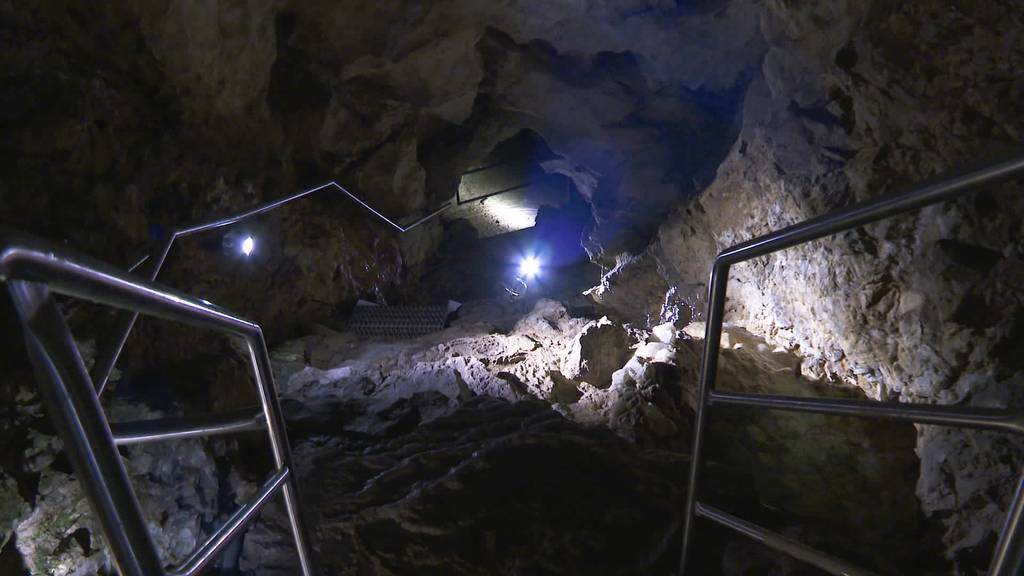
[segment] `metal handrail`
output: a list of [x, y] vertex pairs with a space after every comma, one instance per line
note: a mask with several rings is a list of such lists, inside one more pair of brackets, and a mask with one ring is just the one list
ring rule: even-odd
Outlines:
[[709, 407], [717, 404], [747, 406], [798, 412], [876, 418], [915, 423], [953, 426], [1024, 434], [1024, 411], [1011, 412], [1001, 409], [922, 404], [827, 398], [815, 398], [757, 394], [747, 394], [711, 391], [708, 400]]
[[[191, 575], [198, 573], [230, 539], [238, 535], [272, 494], [282, 491], [303, 574], [309, 576], [316, 573], [309, 536], [301, 512], [298, 481], [294, 474], [285, 425], [278, 401], [265, 341], [260, 326], [207, 302], [137, 278], [106, 265], [24, 235], [0, 231], [0, 281], [5, 282], [24, 329], [27, 349], [36, 372], [41, 396], [109, 546], [118, 569], [124, 576], [152, 576], [156, 574]], [[163, 569], [97, 394], [69, 328], [51, 293], [58, 293], [241, 337], [247, 344], [277, 473], [254, 501], [244, 507], [182, 566], [169, 573]], [[162, 438], [174, 437], [177, 431], [164, 428]]]
[[284, 487], [286, 482], [291, 476], [291, 471], [287, 467], [279, 470], [268, 479], [257, 493], [256, 497], [236, 511], [212, 536], [187, 559], [174, 569], [168, 571], [167, 576], [192, 576], [199, 573], [214, 560], [219, 553], [231, 542], [236, 535], [253, 522], [260, 511], [278, 491]]
[[696, 502], [695, 514], [716, 522], [750, 538], [821, 569], [846, 576], [877, 576], [873, 573], [862, 569], [841, 559], [825, 553], [799, 542], [703, 503]]
[[[899, 193], [887, 195], [796, 224], [726, 249], [717, 256], [713, 264], [708, 291], [707, 319], [695, 418], [688, 492], [684, 514], [683, 537], [679, 575], [684, 576], [693, 534], [693, 520], [699, 515], [736, 530], [738, 525], [727, 521], [731, 517], [697, 501], [704, 436], [708, 418], [708, 409], [714, 404], [744, 405], [758, 408], [882, 418], [933, 424], [996, 429], [1020, 434], [1024, 432], [1021, 413], [952, 406], [926, 407], [920, 405], [732, 394], [714, 391], [728, 280], [732, 265], [960, 196], [992, 184], [1024, 175], [1024, 155], [955, 176], [949, 176]], [[991, 576], [1009, 576], [1019, 574], [1024, 564], [1024, 470], [989, 568]], [[837, 575], [851, 574], [845, 562], [832, 562], [826, 553], [815, 551], [817, 555], [815, 565]], [[761, 541], [778, 550], [794, 555], [776, 540], [768, 538]], [[743, 522], [767, 534], [771, 531]]]
[[[452, 206], [451, 200], [442, 203], [440, 207], [410, 224], [403, 226], [395, 222], [335, 181], [331, 181], [290, 195], [232, 215], [172, 231], [160, 247], [148, 276], [151, 282], [156, 280], [176, 239], [206, 231], [231, 225], [271, 211], [284, 205], [322, 190], [333, 189], [345, 195], [375, 216], [399, 232], [404, 233], [435, 217]], [[133, 312], [124, 318], [116, 331], [110, 349], [96, 359], [92, 374], [92, 379], [96, 386], [97, 392], [102, 395], [136, 321], [139, 314]], [[127, 271], [132, 272], [152, 257], [148, 255], [138, 260]]]
[[186, 418], [170, 418], [114, 423], [109, 424], [116, 444], [123, 445], [175, 439], [183, 439], [244, 432], [266, 430], [266, 424], [261, 408], [237, 411], [226, 414]]

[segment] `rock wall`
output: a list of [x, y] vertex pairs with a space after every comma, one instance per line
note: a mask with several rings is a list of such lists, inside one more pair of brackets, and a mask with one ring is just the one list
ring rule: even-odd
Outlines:
[[[600, 0], [539, 6], [513, 1], [486, 4], [464, 0], [418, 3], [240, 1], [178, 2], [114, 2], [94, 10], [74, 5], [3, 2], [2, 126], [7, 137], [0, 146], [0, 222], [63, 242], [99, 258], [125, 266], [152, 250], [166, 230], [242, 209], [333, 178], [343, 182], [394, 219], [411, 219], [452, 196], [462, 172], [486, 157], [496, 145], [528, 128], [539, 134], [558, 156], [543, 168], [570, 177], [591, 208], [596, 225], [588, 247], [594, 257], [610, 264], [617, 252], [646, 245], [665, 210], [707, 182], [735, 137], [742, 93], [765, 47], [758, 31], [759, 10], [752, 2], [704, 2], [684, 7], [636, 0], [625, 3]], [[347, 201], [327, 194], [252, 223], [259, 235], [256, 257], [242, 264], [218, 252], [216, 233], [178, 243], [161, 278], [167, 283], [253, 317], [264, 324], [272, 340], [284, 338], [362, 297], [391, 298], [415, 294], [414, 282], [443, 237], [436, 222], [399, 237]], [[143, 323], [126, 358], [182, 362], [195, 336]], [[111, 320], [83, 320], [82, 331]], [[207, 338], [200, 347], [212, 350], [220, 346]]]
[[[374, 3], [223, 1], [206, 2], [120, 1], [98, 5], [5, 0], [0, 9], [0, 225], [23, 229], [124, 267], [157, 245], [167, 230], [260, 203], [329, 179], [340, 179], [395, 219], [411, 218], [452, 195], [461, 172], [487, 156], [496, 144], [531, 127], [561, 156], [544, 169], [569, 176], [590, 203], [600, 230], [590, 246], [596, 258], [648, 242], [659, 213], [706, 181], [735, 135], [739, 98], [762, 49], [753, 2], [707, 2], [681, 7], [659, 2], [485, 3], [471, 1]], [[270, 339], [280, 341], [360, 297], [402, 295], [398, 285], [435, 251], [441, 235], [435, 224], [400, 239], [346, 202], [318, 197], [251, 223], [258, 240], [255, 256], [243, 262], [221, 254], [217, 234], [178, 243], [160, 279], [164, 282], [242, 313], [264, 324]], [[23, 449], [42, 437], [40, 455], [60, 453], [40, 413], [22, 421], [18, 392], [31, 379], [8, 304], [3, 300], [2, 452], [3, 540], [16, 520], [31, 528], [3, 551], [22, 550], [33, 571], [49, 570], [36, 557], [47, 552], [65, 569], [91, 573], [107, 562], [98, 548], [82, 536], [77, 516], [49, 531], [53, 508], [82, 508], [65, 466], [27, 461]], [[113, 387], [120, 395], [137, 394], [192, 413], [244, 402], [244, 371], [221, 339], [144, 319], [127, 346], [124, 378]], [[111, 315], [71, 303], [66, 308], [77, 337], [103, 340], [114, 320]], [[572, 387], [538, 371], [535, 378], [545, 393], [577, 395]], [[189, 455], [168, 453], [148, 461], [177, 474]]]
[[[11, 546], [4, 554], [8, 559], [20, 555], [20, 561], [5, 560], [11, 574], [42, 574], [60, 576], [111, 573], [113, 562], [92, 512], [58, 439], [45, 429], [37, 429], [41, 408], [33, 390], [23, 388], [19, 397], [23, 419], [21, 433], [27, 433], [29, 443], [20, 466], [0, 470], [3, 522], [0, 526], [0, 541]], [[135, 445], [124, 449], [124, 462], [158, 553], [168, 563], [183, 562], [243, 501], [226, 480], [231, 474], [227, 467], [218, 468], [215, 458], [224, 454], [227, 446], [221, 439], [208, 442], [188, 440], [179, 442]], [[165, 415], [136, 404], [120, 403], [112, 407], [112, 421], [158, 418]], [[36, 482], [31, 491], [24, 487]]]
[[[566, 175], [590, 204], [596, 226], [587, 245], [593, 258], [613, 269], [594, 295], [625, 318], [650, 326], [679, 317], [686, 306], [699, 310], [713, 254], [730, 244], [1015, 147], [1021, 138], [1021, 22], [1015, 2], [833, 2], [822, 4], [710, 0], [693, 3], [595, 0], [559, 3], [453, 1], [384, 3], [258, 0], [116, 2], [102, 6], [6, 1], [0, 7], [0, 220], [125, 266], [150, 248], [166, 229], [258, 203], [324, 180], [340, 179], [395, 218], [410, 218], [452, 196], [461, 172], [486, 157], [497, 144], [529, 128], [559, 157], [544, 164], [545, 171]], [[730, 320], [805, 357], [804, 375], [839, 378], [882, 400], [1021, 406], [1024, 269], [1024, 202], [1016, 185], [735, 267], [729, 306]], [[442, 237], [436, 224], [400, 239], [349, 205], [325, 196], [254, 223], [262, 240], [255, 258], [243, 262], [223, 258], [215, 238], [179, 244], [163, 277], [167, 283], [255, 317], [277, 341], [362, 296], [404, 296]], [[925, 511], [945, 523], [947, 552], [967, 574], [981, 565], [1022, 461], [1020, 443], [1001, 436], [925, 427], [917, 431], [921, 471], [916, 490]], [[488, 374], [497, 387], [596, 408], [581, 413], [628, 435], [678, 437], [678, 429], [659, 417], [664, 389], [648, 384], [639, 354], [628, 378], [618, 370], [620, 387], [599, 385], [566, 385], [533, 362], [517, 359], [504, 377]], [[203, 390], [208, 378], [229, 385], [242, 379], [240, 369], [208, 366], [194, 354], [231, 355], [219, 342], [145, 321], [128, 349], [135, 368], [161, 360], [176, 365], [164, 372]], [[22, 465], [23, 431], [11, 419], [3, 443], [4, 493], [31, 493], [41, 470]], [[103, 334], [111, 319], [83, 307], [69, 307], [78, 335]], [[17, 413], [16, 384], [4, 380], [7, 413]], [[26, 379], [22, 356], [13, 352], [9, 380]], [[18, 335], [7, 323], [4, 338], [17, 351]], [[590, 366], [558, 364], [568, 373], [589, 373]], [[17, 503], [0, 514], [3, 523], [24, 509]], [[619, 407], [654, 407], [645, 417]], [[559, 317], [552, 338], [568, 332]], [[642, 255], [617, 259], [623, 249]]]
[[[746, 95], [741, 133], [710, 186], [695, 201], [682, 205], [663, 225], [649, 252], [657, 257], [669, 283], [686, 291], [686, 299], [702, 310], [710, 262], [719, 250], [747, 239], [975, 161], [987, 161], [1019, 146], [1022, 86], [1015, 72], [1024, 62], [1018, 6], [1011, 2], [964, 3], [916, 2], [911, 5], [854, 2], [812, 6], [769, 1], [762, 28], [770, 48]], [[983, 406], [1019, 406], [1024, 402], [1020, 356], [1024, 254], [1024, 198], [1017, 183], [733, 267], [726, 319], [806, 356], [804, 372], [818, 377], [835, 376], [860, 387], [875, 399]], [[946, 523], [946, 549], [966, 573], [981, 569], [1024, 461], [1021, 442], [1004, 436], [934, 427], [919, 427], [917, 449], [922, 463], [917, 489], [924, 511]]]
[[[233, 39], [231, 49], [213, 52], [204, 44], [189, 53], [221, 61], [231, 77], [211, 79], [208, 89], [189, 91], [210, 113], [200, 118], [167, 80], [171, 70], [156, 55], [172, 42], [149, 46], [145, 28], [132, 11], [144, 5], [114, 3], [94, 8], [64, 3], [34, 4], [3, 2], [0, 7], [2, 129], [5, 135], [0, 146], [0, 224], [30, 232], [124, 268], [155, 248], [168, 230], [227, 214], [294, 191], [311, 178], [325, 178], [328, 173], [296, 176], [293, 156], [259, 118], [259, 109], [223, 120], [229, 104], [239, 104], [234, 90], [250, 95], [256, 88], [229, 85], [252, 77], [258, 66], [241, 65], [238, 53], [250, 49], [248, 25], [230, 26], [226, 18], [221, 27], [203, 28], [199, 3], [187, 33], [197, 41], [224, 34]], [[177, 242], [160, 280], [260, 320], [271, 338], [285, 337], [360, 297], [394, 293], [404, 266], [397, 236], [335, 198], [315, 198], [252, 222], [259, 242], [253, 258], [245, 262], [221, 250], [218, 232]], [[136, 367], [159, 360], [180, 361], [194, 358], [195, 349], [217, 349], [218, 341], [195, 332], [168, 334], [155, 346], [161, 328], [144, 321], [126, 356]], [[90, 311], [76, 325], [84, 338], [108, 333], [113, 319]], [[253, 47], [246, 61], [264, 59], [269, 70], [274, 58]]]
[[[926, 519], [914, 491], [920, 465], [914, 449], [917, 436], [912, 424], [844, 417], [757, 410], [740, 407], [715, 408], [707, 433], [705, 456], [709, 462], [750, 476], [763, 510], [771, 511], [761, 523], [879, 574], [949, 574], [950, 564], [943, 559], [938, 521]], [[801, 357], [737, 327], [724, 328], [717, 388], [727, 392], [852, 399], [864, 399], [862, 390], [839, 381], [811, 379], [801, 373]], [[701, 321], [684, 328], [677, 355], [683, 382], [697, 381], [705, 327]], [[736, 511], [736, 504], [728, 499], [710, 503], [728, 511]], [[707, 471], [702, 483], [713, 485], [718, 481], [718, 473]], [[750, 518], [751, 511], [743, 510], [742, 516]], [[695, 396], [686, 400], [692, 406], [696, 401]]]

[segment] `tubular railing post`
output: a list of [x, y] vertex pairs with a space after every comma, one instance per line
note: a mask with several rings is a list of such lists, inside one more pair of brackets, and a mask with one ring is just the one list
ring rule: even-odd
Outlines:
[[989, 571], [989, 576], [1019, 576], [1024, 570], [1024, 530], [1021, 525], [1024, 521], [1024, 474], [1022, 474], [998, 541], [995, 550]]
[[[888, 407], [865, 408], [849, 402], [804, 401], [794, 398], [776, 397], [757, 400], [746, 395], [714, 393], [728, 273], [731, 265], [885, 219], [943, 201], [952, 199], [985, 186], [1020, 177], [1024, 170], [1024, 154], [1011, 159], [919, 185], [901, 193], [887, 195], [813, 218], [730, 247], [719, 253], [714, 262], [709, 290], [707, 323], [695, 418], [689, 483], [683, 525], [683, 537], [679, 576], [684, 576], [698, 502], [697, 495], [704, 434], [707, 423], [707, 412], [715, 400], [725, 404], [744, 404], [759, 407], [822, 413], [831, 412], [862, 416], [868, 414], [896, 419], [912, 420], [906, 414], [898, 415]], [[1018, 574], [1024, 561], [1024, 479], [1022, 478], [993, 559], [991, 575], [1007, 576]], [[993, 418], [990, 414], [913, 409], [915, 416], [931, 422], [954, 421], [951, 425], [999, 429], [1020, 434], [1022, 427], [1020, 415], [1007, 414]]]
[[[118, 361], [139, 314], [135, 310], [123, 314], [108, 351], [98, 358], [93, 368], [92, 379], [98, 395], [102, 395], [105, 389], [114, 368]], [[155, 281], [164, 263], [178, 233], [172, 232], [161, 246], [160, 252], [154, 261], [149, 276], [149, 281]]]
[[999, 409], [964, 406], [922, 404], [829, 398], [783, 396], [767, 394], [749, 394], [712, 391], [709, 397], [709, 406], [721, 405], [744, 406], [772, 410], [884, 419], [911, 423], [991, 430], [1024, 435], [1024, 411], [1012, 411]]
[[41, 395], [51, 419], [75, 470], [77, 478], [103, 530], [119, 572], [124, 576], [150, 576], [163, 574], [162, 566], [104, 415], [92, 383], [63, 316], [44, 285], [32, 282], [8, 279], [8, 289], [24, 326], [26, 346], [37, 375]]
[[262, 331], [258, 329], [246, 337], [254, 370], [254, 376], [260, 395], [267, 423], [268, 434], [272, 447], [275, 463], [278, 469], [287, 469], [292, 471], [283, 487], [285, 503], [304, 576], [311, 576], [317, 573], [310, 537], [302, 511], [298, 478], [293, 465], [284, 421], [278, 400], [267, 350]]
[[707, 505], [697, 502], [696, 514], [733, 530], [767, 546], [837, 576], [878, 576], [874, 573], [863, 569], [843, 560], [772, 531]]
[[[335, 181], [330, 182], [286, 196], [239, 213], [204, 223], [174, 230], [163, 243], [157, 257], [153, 263], [149, 276], [151, 282], [156, 280], [175, 240], [179, 238], [230, 225], [271, 211], [293, 201], [300, 199], [325, 189], [332, 188], [340, 192], [401, 233], [407, 232], [438, 215], [452, 206], [452, 200], [444, 202], [439, 208], [406, 226], [398, 224]], [[138, 317], [137, 311], [132, 311], [122, 316], [108, 350], [98, 357], [92, 373], [92, 378], [99, 394], [102, 394]], [[130, 268], [129, 272], [133, 271], [150, 257], [144, 256]]]
[[[149, 535], [94, 387], [63, 317], [49, 293], [58, 293], [245, 338], [248, 345], [277, 470], [304, 576], [317, 574], [309, 537], [301, 512], [298, 483], [294, 475], [284, 422], [276, 395], [268, 353], [260, 326], [200, 299], [138, 279], [115, 268], [84, 258], [73, 258], [45, 242], [0, 230], [0, 281], [6, 281], [24, 325], [29, 352], [40, 377], [40, 387], [52, 417], [80, 477], [80, 481], [106, 535], [120, 571], [127, 576], [148, 576], [163, 574], [160, 561]], [[129, 423], [127, 430], [166, 437], [197, 432], [197, 427], [210, 432], [249, 429], [249, 423], [230, 417], [207, 418], [205, 423], [192, 421], [176, 431], [167, 422]], [[197, 567], [251, 519], [257, 511], [250, 506], [243, 515], [235, 515], [232, 525], [217, 533], [217, 540], [193, 556]]]
[[716, 377], [720, 342], [729, 272], [729, 263], [715, 261], [710, 278], [708, 302], [709, 312], [706, 322], [705, 344], [697, 399], [688, 488], [684, 515], [683, 534], [679, 576], [684, 576], [689, 549], [692, 539], [693, 525], [701, 462], [704, 432], [706, 425], [709, 395], [713, 389]]
[[283, 468], [271, 476], [263, 485], [253, 500], [241, 507], [201, 546], [187, 559], [179, 566], [169, 572], [167, 576], [192, 576], [201, 573], [203, 569], [214, 561], [219, 553], [243, 530], [254, 521], [260, 511], [291, 475], [291, 471]]
[[179, 439], [195, 438], [262, 430], [266, 427], [265, 418], [261, 410], [244, 410], [222, 415], [196, 418], [168, 418], [114, 423], [110, 425], [116, 445], [123, 445]]

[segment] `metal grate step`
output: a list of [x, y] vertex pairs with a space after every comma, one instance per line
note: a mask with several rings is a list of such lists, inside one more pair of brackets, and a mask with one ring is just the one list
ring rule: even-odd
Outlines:
[[359, 336], [371, 338], [413, 338], [444, 329], [451, 309], [451, 305], [417, 305], [383, 306], [370, 303], [359, 302], [354, 309], [347, 327]]

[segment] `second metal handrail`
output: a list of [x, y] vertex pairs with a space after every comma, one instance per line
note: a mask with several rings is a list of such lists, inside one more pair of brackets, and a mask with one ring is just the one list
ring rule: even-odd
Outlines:
[[[174, 230], [168, 236], [161, 245], [148, 275], [150, 282], [157, 279], [175, 240], [202, 232], [231, 225], [274, 210], [284, 205], [323, 190], [334, 190], [341, 193], [399, 232], [404, 233], [435, 217], [452, 206], [451, 200], [445, 202], [435, 210], [410, 224], [403, 226], [395, 222], [335, 181], [331, 181], [232, 215]], [[119, 325], [108, 349], [98, 357], [92, 372], [92, 379], [101, 395], [104, 391], [113, 369], [117, 363], [139, 314], [133, 312], [126, 316]], [[138, 260], [128, 271], [132, 272], [152, 257], [148, 255]]]
[[[0, 232], [0, 281], [5, 283], [20, 318], [43, 402], [76, 472], [76, 476], [104, 534], [118, 570], [123, 576], [194, 576], [211, 563], [225, 546], [256, 518], [258, 512], [277, 491], [283, 493], [303, 575], [312, 576], [317, 572], [309, 536], [302, 514], [299, 490], [263, 333], [260, 326], [202, 300], [133, 277], [113, 268], [24, 235]], [[152, 421], [120, 425], [120, 437], [114, 435], [100, 404], [98, 395], [53, 292], [225, 333], [245, 340], [262, 404], [260, 427], [267, 430], [276, 468], [254, 499], [240, 509], [184, 563], [167, 571], [163, 568], [116, 444], [250, 430], [256, 427], [253, 416], [237, 415], [193, 421]]]
[[[683, 539], [679, 575], [684, 576], [693, 535], [694, 518], [699, 516], [727, 527], [835, 575], [870, 575], [869, 571], [855, 567], [847, 562], [724, 512], [697, 500], [704, 438], [710, 408], [715, 405], [737, 405], [768, 409], [889, 419], [920, 423], [985, 429], [1024, 434], [1024, 412], [953, 406], [927, 406], [912, 404], [727, 393], [715, 391], [727, 285], [732, 265], [973, 192], [984, 186], [1024, 175], [1024, 155], [960, 175], [946, 178], [899, 193], [885, 196], [800, 223], [728, 248], [716, 257], [711, 272], [704, 348], [697, 400], [688, 491], [684, 516]], [[999, 537], [989, 570], [990, 576], [1017, 576], [1024, 567], [1024, 476], [1023, 472]]]

